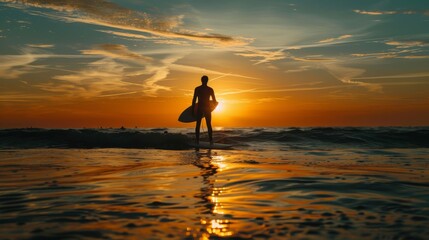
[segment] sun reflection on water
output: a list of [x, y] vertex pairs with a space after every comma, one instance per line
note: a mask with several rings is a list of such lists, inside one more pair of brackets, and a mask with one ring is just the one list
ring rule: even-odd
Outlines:
[[210, 235], [216, 235], [222, 237], [228, 236], [232, 236], [233, 232], [229, 229], [230, 225], [230, 220], [214, 219], [209, 220], [201, 219], [201, 224], [206, 226], [206, 230], [207, 232], [202, 235], [200, 239], [204, 240], [210, 238]]
[[[211, 151], [209, 149], [206, 153], [197, 152], [196, 156], [197, 156], [196, 160], [194, 164], [201, 169], [201, 175], [203, 178], [203, 186], [199, 195], [207, 204], [205, 205], [208, 210], [200, 220], [200, 224], [204, 226], [204, 230], [199, 237], [200, 240], [210, 239], [211, 236], [225, 237], [233, 235], [233, 231], [229, 228], [232, 222], [224, 217], [226, 213], [224, 210], [224, 200], [221, 195], [228, 190], [224, 187], [215, 186], [217, 173], [223, 171], [228, 168], [228, 165], [225, 157], [216, 153], [212, 155]], [[187, 230], [189, 236], [192, 230], [189, 227]]]

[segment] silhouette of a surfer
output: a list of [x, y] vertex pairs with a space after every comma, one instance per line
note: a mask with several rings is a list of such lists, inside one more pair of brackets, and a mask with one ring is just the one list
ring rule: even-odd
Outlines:
[[[202, 84], [195, 88], [192, 103], [193, 114], [197, 117], [195, 132], [196, 136], [196, 144], [199, 144], [201, 122], [203, 117], [206, 119], [206, 123], [208, 131], [209, 138], [210, 144], [213, 144], [212, 131], [211, 119], [210, 96], [214, 102], [217, 102], [215, 96], [213, 89], [207, 85], [208, 81], [208, 77], [204, 75], [201, 79]], [[196, 106], [197, 99], [199, 104]]]

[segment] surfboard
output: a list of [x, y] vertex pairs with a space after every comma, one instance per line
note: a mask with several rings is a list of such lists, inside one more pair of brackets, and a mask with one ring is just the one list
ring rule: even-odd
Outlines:
[[195, 148], [210, 149], [232, 149], [232, 145], [228, 144], [217, 143], [213, 143], [212, 145], [208, 142], [201, 142], [200, 140], [199, 144], [193, 143], [189, 143], [190, 146]]
[[[196, 114], [193, 114], [193, 112], [192, 105], [191, 105], [183, 111], [180, 115], [178, 119], [178, 121], [185, 123], [193, 122], [197, 121]], [[210, 108], [212, 112], [217, 106], [219, 102], [211, 101], [210, 102]], [[196, 103], [195, 108], [196, 110], [198, 107], [198, 103]]]

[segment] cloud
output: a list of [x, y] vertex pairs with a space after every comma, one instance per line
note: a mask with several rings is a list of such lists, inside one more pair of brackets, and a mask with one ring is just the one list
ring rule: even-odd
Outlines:
[[334, 38], [330, 38], [324, 39], [314, 43], [309, 44], [297, 45], [282, 46], [281, 48], [287, 50], [298, 50], [312, 48], [317, 48], [324, 47], [333, 46], [346, 43], [367, 42], [367, 40], [357, 39], [351, 40], [353, 39], [349, 39], [355, 36], [347, 33], [346, 35], [342, 35], [338, 37]]
[[[84, 54], [95, 54], [100, 55], [102, 59], [89, 63], [87, 68], [72, 74], [62, 75], [58, 75], [52, 78], [59, 81], [46, 84], [42, 84], [36, 85], [44, 90], [66, 94], [74, 97], [78, 96], [83, 97], [117, 96], [129, 94], [141, 93], [147, 96], [155, 96], [159, 90], [163, 90], [170, 91], [169, 87], [159, 85], [158, 82], [166, 78], [170, 71], [169, 65], [181, 58], [183, 56], [170, 56], [160, 61], [148, 60], [147, 58], [137, 54], [133, 53], [121, 45], [103, 45], [103, 48], [94, 51], [90, 50]], [[116, 62], [117, 59], [128, 59], [135, 60], [132, 64], [140, 64], [139, 68], [130, 68], [128, 64]], [[131, 77], [136, 77], [141, 79], [140, 83], [135, 83], [126, 81]]]
[[[216, 33], [208, 33], [192, 31], [178, 28], [183, 24], [184, 16], [158, 17], [149, 14], [145, 12], [135, 11], [104, 0], [78, 0], [74, 1], [60, 0], [0, 0], [0, 2], [4, 2], [22, 6], [49, 9], [56, 11], [55, 13], [37, 13], [40, 15], [68, 22], [77, 22], [110, 27], [122, 30], [128, 30], [147, 33], [160, 37], [184, 39], [194, 41], [201, 44], [208, 44], [218, 46], [241, 46], [249, 44], [251, 39], [239, 37], [234, 37]], [[118, 35], [117, 32], [112, 34]]]
[[[321, 55], [315, 55], [304, 57], [296, 57], [285, 51], [285, 49], [281, 48], [277, 50], [265, 50], [252, 47], [243, 47], [234, 54], [236, 55], [251, 58], [257, 58], [252, 60], [254, 63], [256, 65], [264, 63], [269, 63], [280, 60], [285, 59], [291, 59], [296, 61], [305, 62], [332, 62], [337, 60], [333, 58], [324, 57]], [[267, 66], [276, 69], [276, 68], [271, 67], [272, 65]]]
[[[216, 94], [218, 96], [223, 96], [240, 94], [247, 93], [273, 93], [290, 92], [311, 91], [315, 91], [333, 89], [339, 89], [344, 88], [349, 86], [341, 86], [335, 85], [337, 86], [329, 86], [309, 87], [305, 87], [285, 88], [275, 88], [277, 89], [263, 88], [244, 89], [236, 90], [229, 90], [221, 92]], [[280, 100], [280, 98], [266, 98], [266, 100], [271, 99], [276, 99]]]
[[[223, 75], [246, 78], [252, 78], [232, 73], [225, 73], [197, 67], [178, 64], [176, 62], [184, 57], [185, 53], [175, 54], [169, 54], [162, 59], [153, 59], [134, 52], [130, 50], [123, 45], [117, 44], [103, 44], [95, 46], [93, 49], [82, 50], [81, 52], [86, 55], [95, 55], [102, 58], [87, 64], [87, 68], [64, 75], [58, 75], [54, 77], [55, 82], [36, 85], [41, 89], [58, 93], [72, 97], [109, 97], [133, 94], [142, 94], [146, 96], [157, 96], [160, 91], [171, 91], [170, 87], [159, 84], [166, 79], [171, 71], [175, 71]], [[128, 61], [117, 61], [119, 60], [130, 60]], [[128, 81], [133, 78], [133, 82]]]
[[130, 38], [145, 39], [153, 39], [153, 37], [146, 36], [144, 35], [131, 33], [123, 32], [114, 31], [104, 30], [97, 30], [95, 31], [101, 32], [118, 36]]
[[355, 13], [367, 15], [389, 15], [396, 14], [399, 12], [395, 11], [374, 11], [358, 10], [353, 10]]
[[391, 52], [380, 52], [378, 53], [359, 53], [351, 54], [351, 56], [358, 57], [369, 57], [384, 58], [382, 59], [389, 58], [395, 58], [397, 57], [397, 53]]
[[429, 44], [429, 43], [421, 41], [388, 41], [384, 43], [391, 46], [395, 46], [397, 48], [406, 48], [417, 47], [421, 47], [428, 46]]
[[81, 51], [82, 54], [91, 55], [99, 55], [113, 58], [126, 59], [130, 59], [147, 61], [151, 61], [153, 59], [133, 52], [128, 49], [125, 45], [117, 44], [102, 44], [97, 46], [94, 49], [82, 50]]
[[190, 46], [191, 44], [189, 42], [176, 40], [172, 39], [160, 39], [159, 37], [142, 35], [143, 34], [137, 34], [125, 32], [112, 31], [104, 30], [97, 30], [97, 31], [122, 37], [138, 39], [142, 39], [151, 40], [155, 43], [162, 44], [175, 45], [186, 46]]
[[354, 35], [346, 34], [348, 35], [344, 35], [334, 38], [330, 38], [318, 41], [318, 43], [328, 43], [333, 42], [339, 40], [348, 39], [346, 38], [350, 38]]
[[351, 56], [358, 57], [375, 57], [381, 59], [393, 59], [391, 58], [400, 59], [428, 59], [429, 57], [429, 55], [405, 55], [403, 54], [415, 53], [415, 51], [403, 50], [401, 51], [393, 52], [389, 52], [369, 53], [359, 53], [351, 54]]
[[286, 73], [297, 73], [307, 71], [312, 69], [312, 67], [304, 65], [302, 66], [300, 66], [294, 69], [289, 69], [282, 72]]
[[381, 15], [390, 15], [401, 14], [405, 15], [418, 14], [429, 15], [428, 12], [429, 12], [428, 10], [420, 11], [409, 10], [399, 11], [375, 11], [357, 10], [358, 9], [352, 11], [359, 14], [368, 15], [378, 16]]
[[382, 88], [380, 84], [362, 82], [360, 81], [356, 81], [357, 77], [362, 75], [365, 71], [364, 69], [348, 67], [339, 65], [340, 64], [325, 64], [324, 66], [329, 73], [334, 77], [343, 83], [356, 85], [368, 88], [370, 91], [374, 91], [377, 92], [382, 90]]
[[155, 43], [162, 44], [174, 45], [183, 46], [190, 46], [191, 44], [185, 41], [182, 41], [167, 39], [163, 40], [156, 40], [152, 41]]
[[10, 79], [17, 78], [22, 75], [27, 73], [28, 71], [28, 67], [31, 63], [35, 62], [38, 58], [30, 53], [25, 53], [27, 54], [17, 55], [6, 55], [0, 56], [0, 78], [6, 79]]
[[143, 85], [124, 81], [124, 78], [126, 74], [126, 65], [118, 63], [113, 59], [108, 57], [103, 58], [89, 63], [87, 68], [76, 72], [72, 74], [54, 76], [52, 82], [36, 84], [34, 86], [46, 91], [58, 93], [65, 97], [81, 97], [85, 98], [92, 97], [101, 96], [105, 94], [115, 94], [127, 92], [134, 92], [141, 89]]
[[403, 56], [397, 58], [410, 59], [429, 59], [429, 55], [410, 55], [408, 56]]
[[414, 73], [402, 74], [393, 75], [377, 76], [359, 77], [358, 77], [352, 78], [356, 80], [363, 79], [389, 79], [408, 78], [424, 78], [429, 77], [429, 72], [422, 72], [418, 73]]
[[331, 58], [315, 57], [292, 57], [290, 58], [296, 61], [309, 62], [332, 62], [337, 60], [333, 58]]
[[51, 67], [44, 65], [34, 65], [34, 63], [40, 59], [55, 58], [86, 58], [81, 55], [58, 55], [43, 51], [43, 53], [37, 53], [41, 51], [33, 48], [26, 48], [21, 49], [22, 54], [18, 55], [0, 55], [0, 78], [7, 79], [11, 79], [18, 78], [23, 75], [30, 73], [34, 73], [35, 69], [47, 69], [59, 71], [74, 72], [70, 70], [53, 67]]
[[235, 53], [235, 55], [252, 58], [258, 58], [254, 60], [251, 61], [254, 61], [256, 66], [257, 65], [263, 63], [267, 63], [275, 61], [284, 59], [286, 58], [286, 54], [284, 53], [284, 49], [280, 49], [275, 51], [263, 50], [248, 47], [244, 49], [237, 53]]
[[191, 73], [197, 73], [201, 74], [202, 73], [208, 75], [221, 75], [218, 77], [212, 78], [211, 81], [215, 80], [219, 78], [228, 76], [241, 78], [250, 79], [259, 79], [249, 76], [247, 76], [238, 74], [230, 73], [226, 73], [218, 71], [208, 69], [194, 66], [183, 65], [179, 64], [171, 64], [170, 66], [172, 70]]
[[39, 48], [52, 48], [55, 46], [52, 44], [27, 44], [28, 47]]

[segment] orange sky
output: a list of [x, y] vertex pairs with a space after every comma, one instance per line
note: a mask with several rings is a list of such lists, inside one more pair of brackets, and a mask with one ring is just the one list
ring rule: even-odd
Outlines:
[[[407, 104], [373, 103], [358, 103], [348, 100], [323, 100], [302, 102], [302, 99], [289, 99], [256, 103], [232, 102], [229, 98], [219, 99], [222, 103], [221, 109], [213, 113], [213, 126], [234, 127], [273, 126], [360, 126], [427, 125], [429, 118], [428, 102], [411, 105]], [[59, 128], [70, 127], [74, 128], [89, 127], [166, 127], [193, 127], [193, 123], [181, 123], [177, 121], [178, 114], [190, 104], [190, 98], [182, 97], [183, 98], [174, 97], [170, 98], [146, 98], [141, 99], [125, 98], [120, 99], [112, 98], [97, 100], [86, 100], [61, 103], [43, 102], [35, 103], [30, 106], [26, 104], [3, 107], [0, 123], [3, 127], [42, 127]]]
[[382, 4], [350, 2], [329, 6], [319, 1], [300, 3], [290, 3], [286, 1], [254, 1], [247, 6], [233, 2], [204, 4], [198, 1], [164, 1], [160, 3], [143, 4], [132, 1], [121, 1], [120, 5], [107, 1], [98, 0], [95, 12], [94, 2], [83, 1], [78, 4], [59, 5], [56, 1], [29, 0], [10, 3], [0, 0], [2, 11], [0, 18], [0, 128], [27, 127], [68, 128], [93, 127], [194, 127], [177, 121], [179, 114], [190, 105], [194, 88], [199, 85], [201, 76], [208, 75], [209, 81], [223, 107], [213, 114], [213, 125], [226, 127], [279, 126], [402, 126], [429, 125], [429, 48], [427, 28], [428, 15], [421, 11], [425, 7], [423, 1], [410, 1], [406, 3], [387, 1]]

